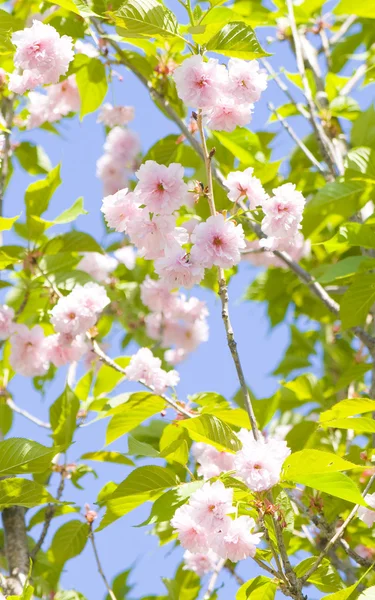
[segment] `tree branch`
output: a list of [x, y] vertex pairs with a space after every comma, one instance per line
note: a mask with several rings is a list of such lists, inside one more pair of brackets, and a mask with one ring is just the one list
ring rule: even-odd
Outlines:
[[14, 401], [9, 398], [6, 400], [6, 404], [16, 413], [22, 416], [30, 421], [35, 424], [43, 428], [47, 429], [51, 429], [51, 425], [49, 423], [45, 422], [34, 416], [32, 414], [16, 405]]
[[287, 86], [278, 74], [273, 68], [271, 64], [264, 58], [260, 60], [266, 69], [273, 80], [288, 98], [292, 104], [294, 104], [298, 110], [301, 114], [301, 115], [310, 120], [310, 115], [304, 106], [296, 101]]
[[107, 579], [103, 570], [101, 562], [99, 556], [96, 544], [93, 530], [92, 523], [89, 523], [89, 536], [92, 546], [98, 571], [104, 583], [111, 600], [117, 600], [115, 595]]
[[374, 560], [368, 559], [365, 558], [359, 555], [355, 550], [351, 549], [348, 543], [343, 539], [339, 541], [340, 545], [348, 555], [351, 558], [361, 566], [366, 567], [364, 568], [369, 568], [375, 565], [375, 564]]
[[209, 581], [208, 585], [207, 590], [203, 598], [203, 600], [210, 600], [215, 588], [217, 580], [220, 574], [220, 573], [224, 567], [226, 562], [226, 559], [220, 559], [217, 564], [215, 569]]
[[[45, 518], [43, 528], [39, 539], [36, 543], [31, 552], [30, 557], [34, 561], [36, 557], [44, 542], [49, 530], [50, 525], [56, 510], [56, 506], [49, 504], [46, 509], [45, 514]], [[57, 492], [56, 497], [59, 502], [63, 494], [65, 483], [65, 473], [64, 468], [61, 472], [61, 478], [59, 486]]]
[[6, 594], [13, 595], [21, 595], [26, 582], [29, 570], [29, 559], [27, 535], [25, 521], [25, 508], [20, 506], [13, 506], [2, 510], [2, 518], [5, 540], [5, 553], [8, 564], [8, 568], [10, 576], [6, 578]]

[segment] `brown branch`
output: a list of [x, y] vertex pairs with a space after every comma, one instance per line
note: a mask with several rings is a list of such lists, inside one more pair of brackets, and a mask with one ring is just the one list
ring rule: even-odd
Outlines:
[[25, 521], [25, 508], [20, 506], [13, 506], [2, 510], [2, 518], [5, 540], [5, 553], [8, 565], [9, 575], [6, 579], [6, 594], [13, 595], [21, 595], [27, 580], [29, 569], [29, 559], [27, 535]]
[[[43, 528], [40, 536], [38, 540], [32, 550], [30, 556], [33, 561], [34, 561], [36, 557], [44, 542], [49, 530], [51, 522], [54, 516], [56, 509], [56, 505], [49, 504], [46, 509], [45, 514], [45, 518]], [[61, 478], [59, 486], [57, 491], [56, 498], [58, 501], [61, 500], [63, 494], [65, 483], [65, 473], [64, 468], [61, 472]]]
[[99, 573], [104, 583], [111, 600], [117, 600], [115, 595], [107, 579], [102, 566], [99, 556], [96, 544], [93, 530], [91, 522], [89, 525], [90, 529], [89, 530], [89, 538], [91, 542], [98, 570]]
[[340, 545], [348, 555], [351, 558], [361, 566], [368, 568], [375, 566], [375, 564], [374, 560], [368, 559], [365, 558], [359, 555], [355, 550], [351, 549], [348, 543], [343, 539], [339, 541]]

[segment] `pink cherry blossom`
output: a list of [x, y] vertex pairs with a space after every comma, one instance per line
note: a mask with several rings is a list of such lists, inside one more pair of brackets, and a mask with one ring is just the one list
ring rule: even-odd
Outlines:
[[358, 516], [368, 527], [372, 527], [375, 522], [375, 493], [371, 494], [366, 494], [365, 498], [364, 498], [367, 503], [371, 508], [371, 509], [364, 507], [359, 507], [358, 512]]
[[84, 286], [76, 285], [71, 295], [73, 295], [85, 309], [98, 316], [110, 302], [110, 300], [107, 295], [105, 288], [97, 283], [91, 282], [87, 282]]
[[57, 303], [51, 311], [51, 321], [57, 333], [67, 334], [73, 337], [82, 334], [95, 325], [98, 316], [109, 302], [104, 288], [94, 283], [88, 283], [83, 286], [77, 285], [71, 293], [67, 296], [60, 298]]
[[212, 446], [202, 443], [196, 443], [193, 445], [192, 452], [194, 457], [199, 464], [197, 471], [198, 475], [206, 479], [219, 476], [221, 473], [233, 470], [234, 468], [234, 455], [223, 451], [218, 450]]
[[256, 267], [263, 267], [267, 268], [271, 266], [271, 267], [283, 268], [283, 261], [277, 257], [274, 253], [263, 248], [259, 239], [255, 239], [250, 241], [246, 239], [246, 246], [245, 251], [242, 255], [242, 260], [250, 263]]
[[49, 366], [46, 341], [42, 327], [37, 325], [30, 329], [25, 324], [18, 324], [11, 338], [11, 352], [9, 360], [11, 366], [17, 373], [26, 377], [31, 377], [42, 376], [47, 373]]
[[259, 63], [255, 60], [249, 61], [233, 58], [228, 61], [229, 83], [229, 88], [238, 102], [242, 102], [253, 103], [259, 100], [262, 92], [267, 88], [267, 73], [259, 68]]
[[171, 525], [177, 532], [179, 541], [184, 548], [192, 552], [206, 552], [209, 548], [205, 528], [197, 523], [193, 516], [193, 510], [187, 503], [176, 510], [175, 514], [171, 521]]
[[148, 307], [150, 310], [158, 312], [167, 311], [177, 302], [177, 295], [171, 292], [169, 287], [161, 280], [155, 280], [150, 278], [150, 276], [146, 276], [140, 287], [141, 291], [141, 299], [144, 305]]
[[208, 341], [209, 334], [208, 325], [206, 319], [198, 319], [193, 322], [188, 322], [182, 323], [167, 318], [161, 321], [162, 339], [164, 346], [170, 346], [174, 345], [182, 349], [186, 352], [192, 352], [202, 343]]
[[167, 387], [175, 387], [179, 381], [179, 377], [177, 371], [171, 371], [167, 372], [161, 369], [161, 360], [158, 358], [153, 356], [152, 352], [147, 348], [142, 348], [134, 355], [133, 355], [129, 364], [125, 369], [127, 378], [131, 381], [139, 381], [159, 394], [163, 394]]
[[60, 83], [47, 87], [47, 94], [53, 113], [57, 114], [59, 117], [68, 115], [71, 112], [75, 112], [79, 111], [80, 105], [80, 98], [76, 81], [75, 75], [71, 75], [65, 80]]
[[222, 558], [235, 562], [242, 560], [248, 557], [254, 557], [256, 553], [256, 546], [260, 543], [261, 539], [262, 533], [251, 533], [255, 526], [255, 522], [253, 518], [246, 516], [241, 516], [233, 520], [229, 520], [227, 528], [212, 538], [212, 546], [216, 553]]
[[273, 196], [267, 199], [263, 204], [263, 209], [265, 216], [262, 222], [262, 230], [265, 235], [270, 237], [272, 241], [265, 246], [269, 249], [276, 249], [277, 244], [280, 239], [289, 239], [296, 235], [301, 226], [302, 216], [305, 200], [302, 194], [295, 189], [295, 185], [291, 183], [287, 183], [277, 188], [273, 189]]
[[6, 340], [10, 336], [14, 329], [14, 325], [13, 321], [14, 317], [14, 310], [10, 307], [6, 305], [0, 305], [0, 340]]
[[201, 55], [194, 55], [184, 60], [182, 64], [176, 68], [173, 75], [179, 96], [187, 106], [198, 108], [206, 108], [215, 105], [218, 98], [227, 84], [228, 80], [228, 75], [225, 65], [220, 65], [216, 59], [210, 59], [206, 62]]
[[87, 343], [82, 335], [73, 338], [68, 334], [63, 334], [59, 333], [46, 338], [47, 354], [48, 359], [57, 367], [60, 367], [68, 363], [77, 362], [85, 355], [89, 348]]
[[193, 517], [199, 525], [203, 526], [208, 532], [213, 532], [216, 528], [221, 526], [226, 521], [227, 515], [234, 512], [233, 503], [233, 488], [226, 488], [222, 482], [218, 480], [212, 484], [208, 482], [203, 485], [203, 487], [194, 492], [190, 498], [189, 505], [192, 510]]
[[123, 126], [127, 124], [134, 119], [135, 110], [133, 106], [113, 106], [109, 103], [104, 103], [101, 108], [99, 116], [98, 121], [111, 128], [118, 126]]
[[194, 572], [200, 577], [204, 575], [209, 572], [214, 570], [219, 559], [218, 555], [210, 549], [209, 551], [198, 553], [193, 553], [188, 550], [186, 550], [183, 556], [185, 564], [183, 568], [185, 570], [189, 570]]
[[87, 56], [91, 58], [95, 58], [99, 56], [99, 52], [95, 46], [89, 42], [81, 41], [83, 40], [78, 39], [75, 43], [75, 50], [77, 54], [82, 54]]
[[129, 270], [133, 270], [135, 267], [137, 254], [135, 249], [131, 246], [124, 246], [114, 251], [114, 255], [118, 262], [122, 264]]
[[178, 319], [183, 319], [193, 323], [197, 320], [201, 320], [207, 317], [209, 313], [207, 307], [206, 303], [193, 296], [187, 299], [185, 295], [181, 294], [177, 301], [172, 308], [172, 312], [173, 318]]
[[116, 259], [105, 254], [94, 252], [86, 252], [78, 265], [78, 269], [87, 273], [94, 279], [99, 282], [104, 282], [108, 281], [110, 273], [116, 269], [118, 263]]
[[164, 256], [168, 250], [178, 249], [180, 246], [188, 241], [188, 235], [185, 229], [181, 227], [177, 228], [175, 225], [176, 220], [174, 216], [170, 215], [154, 215], [151, 220], [148, 210], [144, 210], [138, 214], [136, 218], [131, 220], [127, 226], [127, 232], [132, 243], [136, 245], [141, 256], [149, 260], [153, 260]]
[[187, 191], [187, 184], [183, 181], [184, 171], [182, 165], [175, 163], [171, 163], [168, 167], [150, 160], [145, 162], [135, 174], [139, 180], [135, 191], [139, 195], [140, 201], [151, 212], [159, 214], [170, 214], [179, 208], [184, 204]]
[[200, 264], [192, 257], [189, 257], [183, 249], [172, 250], [167, 252], [164, 258], [157, 259], [155, 262], [155, 271], [160, 277], [163, 282], [171, 289], [178, 287], [184, 287], [188, 289], [199, 283], [204, 276], [204, 270]]
[[291, 453], [285, 441], [276, 440], [271, 438], [266, 441], [262, 438], [256, 441], [251, 433], [243, 429], [238, 435], [243, 444], [242, 449], [236, 453], [234, 463], [237, 476], [242, 479], [251, 490], [259, 492], [269, 489], [279, 482], [283, 461]]
[[141, 150], [141, 146], [139, 137], [137, 133], [129, 129], [122, 128], [117, 126], [108, 133], [104, 147], [105, 152], [113, 156], [119, 161], [123, 162], [124, 166], [130, 164]]
[[96, 164], [96, 176], [103, 181], [105, 195], [111, 195], [127, 187], [128, 183], [127, 172], [122, 162], [112, 155], [104, 154], [98, 160]]
[[14, 63], [16, 69], [23, 69], [22, 76], [16, 72], [10, 77], [9, 89], [17, 93], [24, 93], [20, 90], [32, 89], [39, 85], [57, 83], [61, 75], [66, 73], [74, 55], [72, 47], [72, 39], [65, 35], [60, 37], [57, 31], [50, 25], [34, 20], [32, 26], [23, 30], [14, 32], [11, 39], [16, 48]]
[[249, 167], [243, 171], [230, 172], [224, 183], [229, 190], [228, 197], [231, 201], [235, 202], [242, 200], [248, 199], [250, 204], [250, 209], [254, 209], [258, 206], [262, 206], [268, 197], [268, 195], [265, 191], [259, 179], [253, 175], [254, 169]]
[[207, 221], [196, 226], [192, 235], [193, 247], [191, 251], [191, 258], [208, 269], [214, 265], [224, 268], [229, 268], [239, 263], [241, 258], [240, 250], [246, 247], [242, 225], [235, 225], [231, 220], [226, 220], [222, 214], [218, 214], [208, 218]]
[[29, 92], [27, 109], [29, 113], [26, 122], [27, 129], [31, 129], [39, 127], [44, 123], [47, 122], [51, 123], [59, 120], [60, 116], [57, 112], [54, 112], [48, 96], [38, 92]]
[[208, 128], [215, 130], [221, 130], [229, 132], [232, 132], [237, 126], [242, 127], [246, 126], [251, 120], [251, 116], [253, 108], [253, 104], [246, 104], [238, 103], [237, 99], [233, 96], [222, 95], [218, 99], [216, 103], [206, 114], [206, 123]]
[[179, 364], [184, 360], [185, 360], [187, 356], [187, 352], [184, 349], [180, 348], [176, 348], [172, 349], [168, 349], [164, 354], [164, 360], [170, 364], [174, 366], [178, 365]]
[[200, 222], [199, 218], [193, 217], [192, 218], [184, 222], [182, 225], [187, 231], [190, 237], [193, 232], [195, 228]]
[[116, 192], [115, 194], [107, 196], [103, 199], [103, 204], [101, 210], [103, 213], [108, 226], [118, 232], [127, 232], [127, 227], [130, 222], [135, 219], [140, 212], [139, 205], [139, 199], [133, 192], [129, 192], [127, 187]]

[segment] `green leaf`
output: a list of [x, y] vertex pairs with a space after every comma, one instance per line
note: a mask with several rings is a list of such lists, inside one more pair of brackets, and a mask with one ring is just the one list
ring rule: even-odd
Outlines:
[[87, 523], [77, 520], [72, 520], [61, 526], [56, 532], [54, 536], [50, 547], [48, 551], [48, 558], [53, 562], [62, 565], [72, 558], [81, 554], [86, 544], [89, 533], [89, 527]]
[[296, 481], [300, 475], [304, 475], [330, 473], [358, 468], [358, 466], [334, 454], [313, 449], [307, 449], [291, 454], [285, 461], [283, 467], [283, 476], [285, 480], [289, 480]]
[[189, 459], [189, 448], [186, 440], [181, 438], [176, 440], [166, 447], [160, 452], [160, 457], [165, 459], [169, 462], [176, 462], [183, 465], [186, 465]]
[[97, 110], [102, 103], [106, 95], [108, 87], [105, 68], [102, 62], [96, 58], [90, 58], [76, 73], [76, 80], [81, 101], [80, 116], [81, 120], [86, 115]]
[[0, 401], [0, 437], [4, 437], [8, 433], [12, 426], [13, 420], [13, 412], [11, 408], [4, 402]]
[[[316, 571], [309, 577], [308, 582], [316, 586], [322, 592], [328, 592], [337, 591], [343, 584], [337, 572], [333, 567], [328, 559], [324, 558]], [[303, 577], [316, 562], [316, 557], [309, 557], [298, 564], [295, 568], [296, 575], [299, 577]]]
[[48, 469], [54, 456], [58, 453], [59, 448], [48, 448], [36, 442], [21, 438], [10, 438], [0, 442], [0, 475], [12, 475], [26, 473], [43, 473]]
[[128, 437], [128, 454], [136, 456], [145, 456], [154, 458], [159, 457], [160, 453], [150, 444], [141, 441], [130, 435]]
[[362, 506], [366, 506], [366, 504], [357, 485], [345, 474], [337, 472], [335, 473], [321, 473], [304, 475], [303, 473], [294, 478], [294, 481], [320, 491], [345, 500], [354, 504], [358, 504]]
[[334, 405], [328, 410], [321, 413], [319, 421], [322, 426], [326, 427], [330, 426], [329, 422], [337, 419], [375, 411], [375, 400], [364, 398], [354, 398], [340, 401]]
[[236, 452], [241, 448], [241, 443], [231, 428], [217, 417], [207, 414], [203, 414], [203, 415], [179, 422], [178, 425], [184, 428], [188, 431], [189, 435], [192, 440], [212, 445], [218, 449], [223, 451]]
[[341, 590], [337, 592], [324, 597], [322, 600], [350, 600], [354, 599], [354, 596], [352, 596], [353, 592], [354, 592], [358, 585], [359, 581], [357, 583], [345, 589]]
[[277, 584], [269, 578], [265, 576], [260, 576], [248, 581], [241, 586], [237, 592], [236, 596], [236, 600], [274, 600], [277, 589]]
[[163, 467], [155, 466], [144, 466], [138, 468], [131, 472], [127, 478], [122, 482], [110, 496], [105, 499], [105, 504], [107, 507], [107, 511], [100, 524], [100, 530], [131, 511], [145, 502], [155, 498], [166, 489], [176, 486], [178, 482], [175, 474]]
[[27, 479], [17, 478], [8, 478], [0, 481], [0, 510], [12, 506], [17, 505], [30, 508], [48, 503], [57, 503], [58, 501], [54, 499], [48, 491], [40, 484]]
[[113, 15], [116, 24], [126, 31], [121, 32], [126, 37], [158, 37], [162, 39], [179, 35], [178, 30], [178, 23], [173, 13], [160, 2], [156, 0], [125, 0], [117, 11]]
[[29, 142], [22, 142], [15, 148], [14, 153], [20, 164], [29, 174], [34, 175], [47, 174], [52, 168], [52, 166], [49, 158], [42, 147], [33, 144]]
[[[29, 521], [27, 528], [29, 532], [33, 527], [37, 525], [45, 522], [46, 516], [46, 512], [48, 509], [48, 507], [43, 507], [34, 514]], [[58, 505], [60, 506], [55, 506], [52, 517], [54, 518], [68, 514], [76, 513], [80, 510], [78, 508], [68, 505]]]
[[77, 414], [80, 406], [80, 401], [71, 389], [67, 385], [65, 389], [58, 399], [54, 402], [50, 408], [50, 420], [53, 432], [53, 438], [56, 444], [60, 445], [65, 450], [71, 445], [76, 427]]
[[226, 56], [234, 57], [249, 60], [267, 56], [271, 56], [260, 45], [252, 27], [241, 21], [231, 22], [226, 25], [208, 41], [206, 46], [207, 50], [219, 53]]
[[89, 214], [84, 208], [83, 201], [83, 197], [79, 197], [72, 206], [64, 211], [57, 217], [53, 220], [53, 224], [57, 225], [69, 223], [75, 220], [79, 216]]
[[363, 146], [370, 147], [375, 149], [375, 107], [371, 104], [368, 109], [360, 114], [360, 115], [354, 123], [351, 132], [351, 142], [353, 147], [359, 147]]
[[339, 15], [354, 15], [365, 18], [375, 18], [375, 6], [371, 0], [353, 4], [352, 0], [340, 0], [339, 4], [335, 8], [333, 12]]
[[98, 16], [96, 13], [92, 11], [84, 0], [47, 0], [47, 2], [57, 5], [65, 9], [83, 17]]
[[352, 256], [345, 258], [332, 265], [328, 265], [324, 273], [316, 278], [319, 282], [324, 284], [357, 274], [359, 270], [362, 271], [366, 269], [371, 269], [375, 268], [375, 259], [364, 256]]
[[70, 232], [56, 236], [47, 242], [43, 249], [44, 254], [52, 255], [67, 252], [94, 252], [103, 253], [103, 250], [93, 237], [86, 233], [77, 231], [70, 231]]
[[88, 452], [82, 455], [81, 459], [97, 461], [102, 462], [108, 462], [116, 464], [126, 465], [130, 466], [134, 466], [133, 461], [123, 454], [119, 452], [109, 451], [97, 451], [95, 452]]
[[355, 326], [364, 324], [368, 314], [375, 300], [375, 274], [359, 274], [354, 280], [352, 284], [342, 298], [340, 306], [340, 315], [343, 329], [348, 329]]
[[20, 215], [10, 218], [4, 217], [0, 217], [0, 231], [7, 231], [11, 229], [14, 223], [18, 220]]
[[328, 251], [334, 251], [338, 249], [343, 250], [345, 247], [358, 246], [365, 248], [375, 248], [375, 227], [371, 225], [352, 222], [341, 226], [338, 233], [332, 238], [326, 242], [324, 242], [324, 245]]
[[348, 417], [350, 418], [343, 418], [335, 419], [326, 424], [325, 426], [335, 428], [343, 429], [348, 430], [352, 430], [358, 433], [375, 433], [375, 421], [370, 417], [364, 417], [354, 418]]
[[[111, 367], [107, 365], [102, 365], [98, 371], [96, 380], [93, 391], [94, 397], [97, 397], [108, 394], [110, 392], [125, 378], [125, 375], [117, 371]], [[130, 361], [130, 357], [122, 357], [115, 358], [114, 362], [118, 365], [123, 368], [127, 367]]]
[[86, 600], [86, 597], [82, 594], [78, 592], [75, 590], [63, 590], [65, 591], [60, 591], [55, 594], [54, 599], [55, 600]]
[[368, 183], [375, 184], [375, 150], [367, 147], [358, 147], [360, 148], [355, 148], [349, 151], [345, 163], [345, 180], [349, 179], [370, 182]]
[[161, 397], [148, 392], [139, 392], [130, 395], [124, 394], [123, 396], [126, 401], [108, 412], [106, 416], [112, 416], [107, 428], [106, 437], [106, 445], [111, 443], [126, 433], [132, 430], [152, 416], [162, 411], [165, 407], [165, 400]]
[[47, 210], [51, 198], [57, 187], [61, 184], [60, 169], [60, 165], [58, 165], [51, 170], [45, 178], [30, 184], [26, 190], [25, 195], [26, 212], [27, 216], [39, 216]]

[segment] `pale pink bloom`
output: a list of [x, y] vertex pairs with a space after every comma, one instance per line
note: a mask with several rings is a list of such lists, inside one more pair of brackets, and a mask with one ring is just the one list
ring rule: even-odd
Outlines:
[[157, 393], [163, 393], [167, 387], [177, 385], [179, 378], [177, 371], [171, 371], [167, 372], [161, 369], [161, 360], [153, 356], [152, 352], [147, 348], [142, 348], [134, 355], [133, 355], [129, 364], [125, 369], [127, 378], [131, 381], [138, 381], [151, 388]]
[[204, 270], [200, 264], [195, 261], [193, 257], [189, 257], [186, 253], [184, 249], [176, 249], [178, 250], [169, 251], [164, 258], [157, 259], [155, 262], [155, 272], [159, 275], [161, 279], [170, 290], [177, 287], [184, 287], [188, 289], [199, 283], [204, 278]]
[[193, 296], [186, 300], [186, 295], [182, 294], [181, 295], [171, 309], [171, 317], [179, 319], [183, 319], [193, 323], [197, 320], [205, 319], [209, 314], [206, 303]]
[[91, 282], [87, 282], [84, 286], [76, 285], [72, 293], [76, 297], [83, 307], [84, 307], [93, 314], [98, 316], [110, 302], [110, 300], [107, 295], [105, 288], [97, 283]]
[[47, 95], [42, 94], [38, 92], [29, 92], [28, 97], [29, 103], [28, 101], [27, 109], [29, 113], [26, 122], [27, 129], [31, 129], [39, 127], [46, 122], [53, 122], [59, 120], [60, 116], [59, 114], [54, 112], [49, 99]]
[[157, 340], [161, 340], [163, 331], [165, 324], [165, 319], [162, 313], [151, 313], [145, 316], [145, 326], [147, 335], [152, 339]]
[[246, 516], [241, 516], [233, 520], [230, 520], [226, 529], [212, 537], [212, 544], [213, 548], [218, 555], [223, 558], [235, 562], [242, 560], [248, 557], [254, 557], [256, 553], [256, 546], [261, 542], [262, 533], [251, 533], [255, 526], [255, 522], [253, 518]]
[[203, 342], [207, 342], [209, 335], [209, 331], [207, 321], [204, 319], [198, 319], [194, 322], [190, 322], [182, 323], [166, 319], [163, 325], [163, 346], [169, 346], [174, 345], [182, 349], [187, 352], [192, 352]]
[[103, 181], [104, 191], [104, 195], [111, 195], [127, 187], [128, 181], [126, 168], [125, 170], [123, 163], [113, 156], [108, 154], [103, 154], [98, 160], [96, 164], [96, 176]]
[[131, 221], [135, 219], [140, 212], [139, 205], [139, 199], [133, 192], [129, 192], [127, 188], [116, 191], [115, 194], [107, 196], [102, 200], [103, 204], [101, 210], [103, 213], [108, 226], [118, 232], [127, 232], [127, 227]]
[[368, 560], [372, 560], [374, 557], [375, 552], [373, 548], [369, 548], [369, 547], [362, 544], [356, 546], [354, 550], [357, 554], [363, 558]]
[[227, 84], [228, 80], [228, 74], [225, 66], [219, 64], [217, 60], [211, 58], [206, 63], [201, 55], [194, 55], [184, 60], [182, 64], [176, 68], [173, 75], [179, 96], [187, 106], [198, 108], [205, 108], [210, 107], [216, 104], [218, 98]]
[[75, 289], [69, 296], [61, 297], [51, 311], [51, 322], [55, 329], [59, 333], [68, 334], [74, 337], [80, 334], [82, 334], [95, 325], [97, 318], [96, 314], [90, 310], [82, 303], [80, 298]]
[[201, 196], [202, 191], [199, 186], [199, 194], [197, 190], [197, 185], [199, 185], [196, 181], [189, 181], [187, 185], [188, 185], [188, 190], [185, 199], [184, 205], [190, 208], [190, 209], [194, 209], [196, 204], [199, 200]]
[[224, 183], [224, 184], [229, 190], [228, 197], [231, 201], [235, 202], [242, 200], [248, 199], [250, 204], [250, 209], [254, 209], [258, 206], [262, 206], [268, 197], [268, 195], [265, 191], [259, 179], [253, 175], [254, 169], [249, 167], [243, 171], [235, 171], [230, 173]]
[[186, 550], [183, 556], [185, 564], [183, 568], [185, 570], [189, 570], [194, 572], [200, 577], [204, 575], [209, 572], [214, 570], [219, 559], [218, 555], [210, 549], [202, 553], [193, 553], [188, 550]]
[[168, 250], [179, 249], [181, 245], [188, 242], [188, 234], [184, 228], [175, 226], [176, 218], [171, 215], [154, 215], [151, 220], [148, 210], [144, 210], [137, 215], [137, 218], [130, 220], [127, 226], [127, 232], [132, 243], [135, 244], [139, 251], [141, 256], [149, 260], [152, 260], [163, 257]]
[[368, 527], [372, 527], [375, 521], [375, 493], [371, 494], [367, 494], [364, 498], [367, 503], [371, 508], [371, 509], [366, 508], [361, 506], [358, 510], [358, 516]]
[[281, 268], [288, 268], [286, 264], [271, 251], [267, 249], [268, 246], [275, 244], [274, 250], [286, 251], [293, 260], [297, 262], [309, 254], [311, 246], [309, 240], [305, 240], [301, 233], [297, 232], [295, 236], [289, 239], [271, 238], [263, 241], [258, 239], [250, 241], [246, 240], [246, 250], [253, 250], [254, 252], [242, 254], [242, 259], [258, 267], [267, 267], [271, 266]]
[[193, 247], [191, 251], [191, 257], [196, 263], [208, 268], [214, 265], [224, 268], [229, 268], [239, 263], [241, 258], [240, 250], [246, 247], [242, 225], [235, 225], [231, 220], [226, 220], [222, 214], [218, 214], [208, 218], [206, 222], [200, 223], [194, 230], [192, 237]]
[[179, 541], [184, 548], [193, 552], [204, 552], [209, 549], [206, 532], [205, 528], [198, 524], [194, 518], [192, 509], [187, 503], [176, 510], [175, 514], [171, 521], [171, 525], [177, 532]]
[[163, 281], [151, 279], [148, 274], [140, 286], [141, 294], [141, 299], [144, 305], [148, 307], [152, 311], [161, 312], [170, 310], [177, 300], [177, 295], [171, 292], [169, 287]]
[[189, 505], [192, 510], [193, 517], [199, 525], [205, 527], [208, 532], [214, 532], [215, 528], [220, 527], [225, 521], [228, 514], [235, 512], [233, 505], [233, 489], [225, 487], [221, 481], [217, 481], [212, 484], [208, 482], [203, 485], [203, 487], [194, 492], [190, 498]]
[[256, 441], [251, 433], [246, 430], [242, 430], [237, 434], [243, 445], [242, 449], [235, 454], [234, 464], [237, 476], [243, 480], [252, 491], [260, 492], [269, 489], [279, 482], [283, 462], [290, 453], [290, 449], [287, 446], [286, 442], [270, 438], [265, 441], [262, 437]]
[[75, 48], [76, 54], [83, 54], [91, 58], [95, 58], [99, 56], [100, 55], [98, 50], [96, 49], [94, 45], [89, 42], [85, 42], [79, 39], [75, 42]]
[[44, 376], [47, 373], [49, 366], [46, 341], [42, 327], [37, 325], [30, 329], [24, 324], [18, 324], [11, 338], [11, 352], [9, 360], [11, 367], [19, 374], [28, 377]]
[[[296, 235], [301, 226], [302, 216], [305, 203], [305, 199], [301, 193], [295, 189], [295, 184], [288, 183], [272, 190], [274, 195], [267, 199], [263, 204], [263, 209], [265, 216], [262, 222], [262, 230], [265, 235], [271, 238], [290, 238]], [[273, 246], [268, 249], [275, 249]]]
[[259, 68], [259, 63], [255, 60], [247, 61], [235, 58], [231, 58], [228, 63], [229, 81], [229, 89], [238, 102], [254, 103], [260, 99], [261, 94], [267, 87], [267, 73]]
[[192, 218], [184, 222], [182, 225], [187, 231], [190, 237], [193, 232], [196, 226], [201, 222], [198, 218], [194, 217], [192, 217]]
[[141, 149], [140, 139], [137, 133], [131, 130], [122, 128], [117, 126], [108, 133], [104, 147], [105, 152], [115, 157], [117, 161], [121, 161], [125, 166], [131, 163], [140, 151]]
[[52, 112], [59, 117], [68, 115], [71, 112], [75, 112], [79, 111], [80, 105], [80, 98], [76, 81], [75, 75], [71, 75], [65, 80], [60, 83], [47, 87], [47, 94]]
[[133, 270], [135, 267], [137, 254], [135, 249], [131, 246], [124, 246], [114, 251], [114, 255], [118, 262], [122, 264], [129, 270]]
[[212, 446], [200, 442], [193, 445], [192, 452], [196, 460], [199, 464], [197, 471], [198, 475], [206, 479], [219, 476], [222, 473], [234, 470], [234, 455], [223, 451], [218, 450]]
[[13, 332], [14, 326], [13, 322], [14, 316], [14, 310], [6, 305], [0, 305], [0, 340], [6, 340]]
[[187, 356], [187, 352], [181, 348], [177, 348], [175, 349], [171, 349], [165, 351], [164, 356], [165, 361], [174, 366], [180, 364]]
[[184, 204], [187, 190], [187, 184], [183, 181], [184, 169], [179, 163], [171, 163], [168, 167], [150, 160], [141, 166], [136, 175], [139, 180], [135, 190], [139, 197], [141, 203], [145, 205], [150, 212], [161, 214], [170, 214]]
[[48, 360], [52, 362], [56, 367], [60, 367], [68, 363], [77, 362], [86, 354], [89, 348], [87, 343], [82, 335], [75, 337], [65, 334], [58, 333], [47, 337], [46, 340], [47, 354]]
[[109, 278], [109, 274], [113, 272], [116, 268], [118, 263], [116, 259], [108, 255], [95, 252], [85, 252], [77, 267], [80, 270], [85, 272], [98, 282], [106, 282]]
[[240, 104], [234, 96], [233, 97], [222, 95], [218, 99], [216, 104], [206, 112], [206, 123], [209, 128], [213, 130], [221, 130], [231, 132], [238, 126], [243, 127], [250, 122], [253, 108], [252, 104]]
[[71, 38], [65, 35], [60, 37], [57, 31], [50, 25], [34, 20], [32, 26], [23, 30], [14, 32], [12, 36], [12, 41], [16, 48], [14, 59], [15, 68], [24, 70], [20, 77], [16, 72], [11, 77], [9, 88], [19, 94], [21, 89], [32, 89], [39, 85], [57, 83], [61, 75], [65, 74], [74, 56]]
[[112, 106], [109, 102], [102, 105], [98, 119], [98, 121], [111, 128], [118, 126], [123, 126], [125, 125], [134, 119], [135, 111], [134, 106]]

